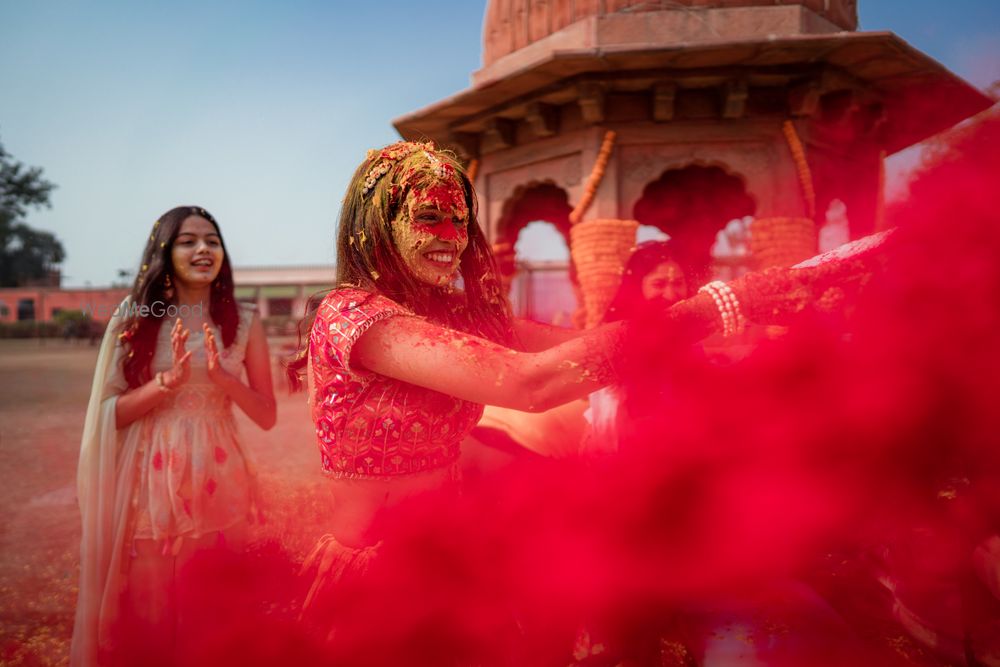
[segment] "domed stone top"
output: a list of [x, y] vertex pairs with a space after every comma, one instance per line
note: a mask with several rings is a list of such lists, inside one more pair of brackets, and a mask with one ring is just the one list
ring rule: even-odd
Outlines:
[[[857, 0], [488, 0], [483, 29], [483, 64], [485, 69], [502, 57], [559, 33], [553, 48], [584, 48], [592, 46], [644, 42], [684, 42], [711, 39], [733, 39], [763, 37], [773, 34], [813, 34], [857, 29]], [[592, 30], [563, 30], [593, 18], [613, 18], [616, 25], [607, 27], [619, 38], [611, 41], [594, 36]]]

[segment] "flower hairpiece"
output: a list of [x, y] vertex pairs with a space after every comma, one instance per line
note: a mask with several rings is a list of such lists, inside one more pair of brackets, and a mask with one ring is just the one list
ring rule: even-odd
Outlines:
[[451, 165], [442, 161], [431, 152], [425, 149], [424, 153], [431, 165], [434, 173], [439, 179], [443, 180], [454, 177], [454, 170]]
[[414, 142], [398, 142], [379, 151], [373, 150], [368, 151], [367, 157], [369, 161], [377, 161], [367, 174], [361, 194], [363, 199], [374, 187], [380, 178], [387, 173], [394, 163], [420, 150], [429, 151], [434, 151], [433, 142], [422, 143]]

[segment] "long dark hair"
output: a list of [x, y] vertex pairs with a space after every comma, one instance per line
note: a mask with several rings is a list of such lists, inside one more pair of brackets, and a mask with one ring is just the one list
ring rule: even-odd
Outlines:
[[647, 241], [634, 248], [625, 266], [619, 287], [603, 318], [603, 322], [610, 322], [632, 318], [639, 313], [645, 304], [642, 292], [642, 280], [659, 265], [672, 261], [680, 265], [690, 285], [691, 273], [690, 269], [682, 263], [679, 256], [668, 241]]
[[204, 218], [214, 226], [224, 253], [221, 268], [211, 287], [209, 312], [212, 321], [221, 328], [223, 347], [229, 347], [235, 339], [239, 321], [238, 308], [235, 299], [231, 266], [218, 223], [204, 208], [193, 206], [180, 206], [167, 211], [154, 224], [145, 249], [137, 276], [130, 293], [129, 308], [117, 332], [125, 350], [123, 372], [128, 385], [134, 389], [151, 379], [150, 364], [155, 353], [156, 343], [162, 322], [165, 308], [153, 307], [154, 303], [168, 304], [173, 302], [166, 279], [175, 280], [171, 256], [172, 248], [184, 220], [194, 215]]
[[[490, 246], [478, 223], [478, 203], [473, 186], [464, 169], [452, 153], [434, 148], [432, 144], [419, 145], [400, 142], [377, 151], [371, 151], [355, 172], [349, 184], [340, 214], [337, 248], [337, 287], [354, 287], [383, 295], [421, 315], [451, 328], [509, 345], [513, 338], [511, 308], [499, 281], [499, 275]], [[459, 180], [469, 212], [467, 249], [461, 254], [459, 268], [463, 288], [430, 286], [416, 279], [406, 265], [393, 240], [391, 225], [411, 189], [430, 186], [436, 177], [432, 169], [425, 178], [413, 177], [431, 160], [447, 166], [442, 173]], [[315, 295], [310, 301], [307, 314], [299, 326], [300, 350], [286, 365], [291, 387], [299, 388], [306, 363], [306, 348], [303, 344], [323, 295]], [[396, 160], [366, 192], [365, 185], [373, 169], [387, 152], [399, 149], [411, 151], [406, 157]]]

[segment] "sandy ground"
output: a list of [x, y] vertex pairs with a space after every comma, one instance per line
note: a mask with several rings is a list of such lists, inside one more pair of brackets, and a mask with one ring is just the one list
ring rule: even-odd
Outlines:
[[[79, 441], [98, 350], [84, 342], [21, 340], [0, 340], [0, 665], [66, 665], [77, 587], [80, 530], [75, 485]], [[258, 529], [260, 537], [277, 537], [295, 554], [308, 549], [322, 525], [321, 518], [328, 509], [304, 395], [288, 395], [281, 378], [277, 378], [278, 423], [271, 431], [263, 432], [239, 412], [237, 418], [244, 443], [257, 461], [268, 522]]]

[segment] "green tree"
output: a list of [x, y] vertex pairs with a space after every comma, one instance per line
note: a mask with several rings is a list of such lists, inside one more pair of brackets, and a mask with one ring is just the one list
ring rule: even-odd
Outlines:
[[0, 143], [0, 287], [21, 286], [33, 280], [43, 279], [65, 259], [65, 252], [59, 240], [51, 233], [33, 229], [23, 222], [28, 209], [51, 206], [50, 195], [55, 186], [43, 178], [41, 169], [37, 167], [28, 168], [13, 159]]

